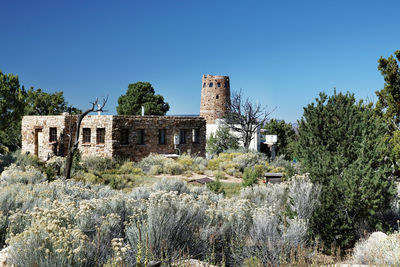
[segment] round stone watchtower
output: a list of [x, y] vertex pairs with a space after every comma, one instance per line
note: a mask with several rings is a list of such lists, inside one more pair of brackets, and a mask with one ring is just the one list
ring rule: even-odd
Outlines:
[[216, 119], [222, 118], [225, 114], [229, 106], [230, 100], [230, 83], [229, 76], [223, 76], [203, 75], [202, 78], [201, 105], [200, 103], [200, 117], [205, 118], [207, 124], [214, 124]]

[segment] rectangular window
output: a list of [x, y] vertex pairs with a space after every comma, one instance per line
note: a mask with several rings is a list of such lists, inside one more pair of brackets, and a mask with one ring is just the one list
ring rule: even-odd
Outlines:
[[227, 87], [227, 83], [225, 81], [224, 85], [225, 89]]
[[221, 87], [221, 83], [219, 81], [217, 84], [217, 87]]
[[181, 144], [186, 144], [186, 130], [184, 129], [180, 129], [179, 142]]
[[120, 144], [123, 145], [128, 145], [129, 143], [129, 129], [121, 129], [120, 136]]
[[213, 82], [209, 83], [209, 87], [213, 87], [213, 83], [211, 83]]
[[49, 142], [57, 142], [57, 128], [53, 127], [52, 126], [49, 130]]
[[137, 142], [135, 142], [139, 145], [144, 145], [145, 141], [144, 136], [144, 129], [138, 129], [137, 132]]
[[166, 144], [166, 129], [159, 129], [159, 144]]
[[200, 129], [193, 129], [193, 143], [200, 143]]
[[105, 128], [97, 128], [96, 133], [96, 143], [99, 144], [104, 144], [105, 142]]
[[203, 87], [206, 87], [206, 83], [203, 83]]
[[83, 143], [90, 144], [91, 140], [91, 129], [89, 128], [83, 128]]

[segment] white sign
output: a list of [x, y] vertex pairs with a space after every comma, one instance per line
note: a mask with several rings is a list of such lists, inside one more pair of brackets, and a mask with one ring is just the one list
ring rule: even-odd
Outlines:
[[179, 137], [180, 136], [176, 135], [174, 137], [174, 145], [180, 144], [179, 143]]
[[264, 142], [268, 143], [273, 144], [277, 143], [277, 135], [266, 135], [265, 137], [266, 141]]

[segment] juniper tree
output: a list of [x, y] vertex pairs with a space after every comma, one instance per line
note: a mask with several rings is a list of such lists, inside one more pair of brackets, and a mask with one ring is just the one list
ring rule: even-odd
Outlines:
[[6, 74], [0, 71], [0, 146], [4, 145], [13, 150], [14, 150], [20, 147], [21, 137], [20, 131], [21, 119], [23, 115], [24, 109], [24, 101], [25, 93], [24, 88], [20, 88], [19, 79], [17, 75], [10, 74]]
[[388, 142], [390, 154], [393, 161], [399, 170], [400, 154], [400, 69], [398, 63], [400, 60], [400, 50], [394, 51], [395, 57], [391, 56], [386, 59], [382, 57], [378, 60], [378, 69], [380, 70], [385, 82], [384, 87], [382, 90], [376, 92], [378, 99], [376, 106], [377, 113], [382, 117], [386, 124], [387, 129], [386, 134], [386, 138]]
[[385, 126], [381, 119], [374, 116], [374, 112], [371, 104], [367, 105], [361, 101], [356, 102], [354, 95], [349, 93], [344, 94], [336, 92], [330, 97], [323, 93], [311, 104], [304, 108], [304, 113], [299, 125], [296, 152], [298, 158], [304, 171], [310, 173], [311, 180], [322, 185], [321, 204], [314, 213], [312, 221], [312, 228], [314, 236], [319, 236], [327, 245], [332, 244], [345, 248], [353, 246], [356, 240], [361, 237], [362, 231], [380, 229], [382, 226], [377, 218], [376, 214], [388, 208], [394, 192], [390, 163], [385, 160], [386, 150], [384, 140]]
[[154, 89], [150, 83], [146, 82], [138, 82], [133, 84], [129, 84], [127, 91], [125, 95], [121, 95], [118, 99], [118, 103], [117, 110], [118, 115], [141, 115], [141, 107], [144, 106], [146, 116], [147, 115], [165, 115], [170, 108], [168, 103], [164, 101], [163, 96], [156, 94]]

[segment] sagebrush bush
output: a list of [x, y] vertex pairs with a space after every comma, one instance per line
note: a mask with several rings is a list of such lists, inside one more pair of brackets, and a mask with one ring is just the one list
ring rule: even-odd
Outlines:
[[83, 170], [88, 171], [94, 171], [99, 172], [116, 168], [118, 163], [114, 158], [107, 158], [95, 156], [87, 156], [89, 157], [85, 157], [80, 160], [80, 165]]
[[254, 185], [258, 184], [258, 180], [260, 177], [259, 178], [259, 173], [251, 168], [246, 168], [244, 171], [243, 176], [243, 180], [242, 185], [245, 187]]
[[118, 171], [118, 173], [123, 174], [130, 174], [139, 176], [143, 175], [143, 172], [141, 168], [136, 167], [134, 163], [132, 162], [125, 162], [125, 163], [121, 165]]
[[177, 175], [182, 174], [185, 170], [184, 166], [177, 162], [171, 159], [169, 159], [169, 160], [165, 162], [164, 167], [164, 173], [173, 175]]
[[152, 190], [155, 191], [175, 192], [177, 192], [177, 194], [180, 194], [187, 193], [190, 191], [187, 185], [187, 183], [179, 179], [168, 179], [164, 178], [161, 180], [152, 185]]
[[[258, 186], [243, 189], [240, 196], [232, 198], [224, 198], [222, 194], [215, 194], [205, 187], [190, 187], [183, 180], [164, 179], [156, 183], [151, 187], [136, 187], [129, 193], [113, 190], [108, 186], [70, 180], [36, 183], [5, 183], [0, 189], [0, 242], [9, 246], [9, 263], [19, 266], [101, 266], [105, 265], [134, 266], [138, 263], [147, 264], [149, 260], [160, 260], [166, 265], [181, 259], [182, 255], [220, 265], [241, 266], [244, 260], [251, 257], [261, 259], [264, 265], [276, 265], [286, 260], [288, 248], [305, 245], [304, 233], [308, 226], [308, 217], [316, 202], [317, 194], [314, 187], [306, 178], [294, 177], [294, 181], [266, 187]], [[275, 252], [280, 253], [279, 262], [275, 259], [264, 256]]]
[[[152, 256], [158, 258], [167, 257], [167, 259], [175, 259], [187, 252], [190, 255], [201, 255], [202, 250], [204, 249], [201, 241], [199, 237], [198, 227], [203, 225], [205, 211], [192, 196], [185, 194], [178, 195], [177, 192], [156, 191], [150, 195], [147, 203], [145, 212], [139, 211], [135, 216], [133, 221], [126, 226], [126, 234], [132, 248], [136, 249], [135, 253], [139, 253], [139, 249], [147, 247]], [[145, 254], [141, 257], [144, 261]]]
[[138, 167], [142, 169], [144, 172], [148, 173], [151, 167], [156, 165], [164, 167], [165, 162], [169, 160], [169, 159], [161, 155], [157, 154], [150, 154], [150, 155], [144, 158], [139, 162], [138, 163]]
[[237, 156], [233, 158], [233, 161], [239, 165], [239, 170], [242, 172], [246, 169], [244, 168], [253, 167], [256, 165], [264, 165], [267, 160], [265, 154], [257, 152], [248, 152]]
[[13, 163], [2, 172], [0, 176], [0, 180], [1, 184], [12, 184], [16, 183], [27, 184], [31, 184], [40, 183], [46, 181], [46, 177], [41, 171], [36, 168], [32, 166], [27, 166], [23, 169]]
[[354, 263], [361, 264], [377, 265], [388, 266], [400, 266], [400, 233], [398, 232], [388, 235], [381, 232], [374, 232], [368, 239], [359, 241], [355, 246], [353, 253], [353, 259]]

